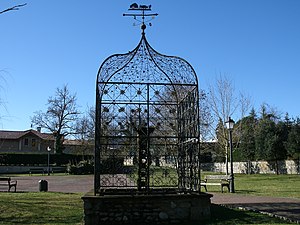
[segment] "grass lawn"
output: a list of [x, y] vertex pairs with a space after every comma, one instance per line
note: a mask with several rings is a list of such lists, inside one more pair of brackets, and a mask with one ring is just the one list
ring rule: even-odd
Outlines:
[[[70, 224], [74, 225], [79, 224], [83, 224], [83, 204], [81, 198], [82, 194], [71, 194], [43, 192], [33, 193], [10, 193], [0, 192], [0, 224], [5, 224], [9, 225], [18, 224], [41, 224], [45, 225], [62, 224]], [[229, 209], [216, 205], [212, 205], [212, 220], [201, 223], [202, 224], [222, 225], [225, 224], [288, 224], [288, 222], [282, 220], [258, 213]], [[183, 225], [200, 225], [200, 223], [188, 223]]]
[[[41, 224], [45, 225], [62, 224], [83, 224], [83, 203], [81, 199], [84, 193], [72, 194], [45, 192], [15, 193], [0, 192], [0, 224], [5, 224], [9, 225], [18, 224]], [[300, 175], [295, 175], [235, 175], [236, 194], [244, 194], [264, 196], [289, 197], [300, 198], [299, 188], [300, 184]], [[212, 219], [201, 224], [216, 224], [220, 225], [227, 224], [288, 224], [288, 222], [262, 214], [253, 212], [229, 209], [218, 205], [212, 205], [211, 211], [212, 213]], [[209, 186], [209, 191], [215, 191], [220, 192], [218, 187]], [[185, 225], [201, 225], [198, 223], [190, 223]]]
[[[81, 198], [82, 194], [47, 193], [42, 192], [34, 193], [8, 193], [0, 192], [0, 224], [5, 224], [9, 225], [18, 224], [41, 224], [45, 225], [62, 224], [83, 224], [83, 206]], [[288, 222], [262, 214], [253, 212], [229, 209], [218, 205], [212, 205], [212, 220], [199, 223], [195, 223], [183, 224], [186, 225], [192, 225], [209, 224], [213, 225], [234, 224], [289, 224]]]
[[[300, 189], [299, 191], [300, 183], [300, 175], [281, 175], [259, 174], [246, 175], [244, 174], [235, 174], [235, 190], [237, 194], [253, 195], [258, 196], [284, 197], [296, 198], [300, 198]], [[213, 192], [220, 192], [220, 187], [216, 186], [208, 186], [208, 191]], [[203, 172], [202, 175], [203, 176], [208, 173]]]
[[26, 193], [10, 193], [0, 192], [0, 224], [6, 224], [10, 225], [17, 224], [41, 224], [45, 225], [50, 224], [73, 224], [71, 225], [79, 224], [83, 224], [83, 203], [81, 200], [81, 196], [84, 194], [75, 194], [53, 193], [48, 192]]
[[[201, 224], [220, 225], [228, 225], [249, 224], [293, 224], [291, 223], [283, 220], [259, 213], [234, 209], [231, 209], [217, 205], [212, 204], [211, 210], [212, 218], [211, 220]], [[188, 224], [191, 225], [197, 225], [195, 224]]]
[[259, 196], [285, 197], [300, 198], [300, 189], [299, 191], [300, 183], [300, 175], [270, 175], [265, 174], [261, 175], [236, 175], [236, 185], [237, 193], [254, 195]]

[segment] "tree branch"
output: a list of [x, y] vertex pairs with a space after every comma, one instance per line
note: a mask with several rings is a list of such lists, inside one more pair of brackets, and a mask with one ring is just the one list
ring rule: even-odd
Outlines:
[[18, 5], [17, 5], [6, 9], [2, 11], [0, 11], [0, 14], [2, 14], [6, 12], [15, 10], [19, 10], [19, 8], [24, 6], [28, 4], [26, 3]]

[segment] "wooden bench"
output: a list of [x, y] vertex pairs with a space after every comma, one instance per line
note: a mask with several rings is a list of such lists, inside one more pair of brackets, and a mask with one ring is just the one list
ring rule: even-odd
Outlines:
[[230, 184], [230, 179], [231, 181], [230, 175], [206, 175], [204, 178], [204, 180], [201, 180], [200, 186], [202, 186], [204, 187], [206, 192], [207, 192], [207, 186], [212, 185], [217, 186], [217, 185], [221, 187], [221, 191], [223, 194], [223, 187], [227, 187], [229, 192], [230, 188], [229, 186]]
[[43, 176], [45, 172], [43, 168], [30, 168], [29, 171], [29, 175], [32, 175], [34, 173], [41, 173]]
[[9, 193], [12, 187], [16, 188], [14, 190], [15, 193], [16, 191], [17, 181], [13, 180], [12, 181], [10, 177], [0, 177], [0, 186], [8, 186], [8, 191]]
[[52, 174], [55, 173], [66, 173], [66, 172], [65, 168], [55, 168], [55, 167], [51, 169]]

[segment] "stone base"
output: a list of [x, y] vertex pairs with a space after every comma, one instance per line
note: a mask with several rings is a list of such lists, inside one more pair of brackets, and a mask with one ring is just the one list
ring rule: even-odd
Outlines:
[[92, 191], [91, 192], [82, 197], [84, 203], [85, 225], [95, 225], [99, 224], [103, 225], [130, 224], [172, 224], [205, 220], [209, 219], [211, 214], [210, 209], [211, 203], [210, 199], [212, 195], [204, 193], [180, 194], [163, 194], [141, 195], [114, 195], [94, 196]]

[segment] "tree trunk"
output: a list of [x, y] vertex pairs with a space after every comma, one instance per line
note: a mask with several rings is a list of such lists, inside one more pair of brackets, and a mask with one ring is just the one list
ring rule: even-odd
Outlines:
[[279, 175], [279, 169], [278, 166], [279, 168], [278, 164], [278, 160], [275, 160], [275, 165], [276, 175]]
[[300, 174], [300, 156], [298, 156], [298, 174]]
[[55, 137], [55, 150], [56, 154], [61, 154], [63, 151], [63, 142], [62, 144], [63, 140], [63, 135], [62, 135], [58, 133], [57, 133]]
[[247, 174], [250, 175], [252, 171], [250, 170], [252, 170], [251, 167], [251, 162], [249, 159], [247, 162]]

